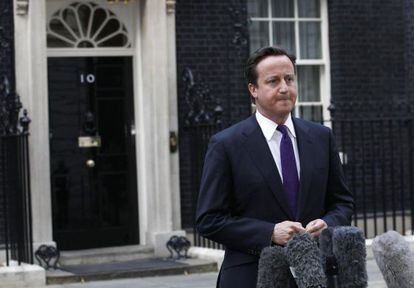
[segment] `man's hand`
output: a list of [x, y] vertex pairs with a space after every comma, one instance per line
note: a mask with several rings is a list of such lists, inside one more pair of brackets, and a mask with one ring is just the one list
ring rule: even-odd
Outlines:
[[275, 225], [272, 236], [272, 241], [277, 244], [280, 245], [284, 246], [294, 235], [300, 232], [306, 232], [305, 228], [299, 222], [285, 221], [279, 223]]
[[308, 232], [311, 236], [316, 237], [318, 237], [324, 229], [328, 227], [325, 221], [321, 219], [317, 219], [310, 222], [306, 225], [306, 232]]

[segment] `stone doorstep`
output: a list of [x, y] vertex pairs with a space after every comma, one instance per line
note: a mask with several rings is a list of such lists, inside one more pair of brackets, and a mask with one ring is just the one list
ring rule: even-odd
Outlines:
[[46, 271], [46, 284], [61, 284], [77, 282], [83, 282], [124, 278], [145, 277], [155, 276], [174, 275], [210, 272], [217, 272], [217, 262], [199, 259], [172, 260], [170, 259], [141, 259], [139, 260], [99, 264], [89, 265], [79, 265], [63, 267], [59, 270], [50, 270]]
[[111, 247], [80, 250], [64, 251], [60, 251], [60, 255], [59, 266], [68, 266], [90, 264], [98, 264], [114, 262], [120, 262], [141, 259], [154, 258], [154, 251], [153, 247], [144, 245], [129, 245], [127, 246]]

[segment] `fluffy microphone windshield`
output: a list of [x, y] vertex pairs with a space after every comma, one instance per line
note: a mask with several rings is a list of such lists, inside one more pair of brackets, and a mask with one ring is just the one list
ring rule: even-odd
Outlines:
[[287, 243], [286, 252], [287, 260], [294, 272], [295, 280], [299, 288], [320, 287], [327, 287], [327, 280], [322, 265], [322, 261], [320, 251], [315, 240], [313, 240], [309, 234], [305, 233], [306, 234], [297, 234]]
[[289, 286], [289, 277], [290, 273], [286, 257], [284, 248], [280, 246], [271, 246], [265, 248], [262, 250], [258, 266], [258, 275], [257, 288], [285, 288]]
[[409, 245], [402, 235], [394, 231], [390, 231], [375, 238], [372, 244], [372, 248], [375, 260], [383, 275], [387, 285], [390, 288], [414, 287], [414, 267], [413, 256], [409, 249]]
[[339, 287], [344, 288], [360, 288], [367, 287], [368, 283], [368, 280], [366, 268], [366, 252], [365, 239], [363, 233], [359, 228], [350, 226], [344, 226], [342, 227], [337, 227], [333, 230], [332, 239], [332, 250], [338, 264], [338, 277]]

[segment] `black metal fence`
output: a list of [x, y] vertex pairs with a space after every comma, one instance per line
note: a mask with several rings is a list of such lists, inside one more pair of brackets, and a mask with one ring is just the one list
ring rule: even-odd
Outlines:
[[389, 230], [395, 230], [404, 235], [413, 233], [414, 219], [412, 212], [414, 205], [414, 117], [411, 113], [399, 113], [388, 116], [381, 116], [355, 117], [351, 119], [340, 119], [334, 118], [332, 125], [348, 183], [354, 194], [355, 202], [355, 209], [353, 217], [353, 224], [363, 229], [367, 238], [372, 238]]
[[[219, 101], [210, 94], [210, 90], [207, 84], [200, 82], [196, 82], [190, 68], [185, 68], [182, 76], [185, 93], [184, 95], [188, 113], [185, 115], [183, 128], [180, 133], [181, 142], [185, 141], [189, 149], [191, 164], [191, 169], [187, 172], [190, 180], [188, 184], [191, 188], [191, 203], [189, 205], [193, 220], [195, 218], [196, 206], [204, 159], [208, 147], [208, 143], [211, 136], [221, 130], [224, 126], [222, 122], [222, 108]], [[193, 229], [193, 245], [218, 249], [222, 249], [222, 246], [214, 242], [204, 238], [199, 235], [194, 226]]]
[[27, 111], [23, 110], [23, 117], [18, 117], [22, 106], [18, 96], [10, 90], [10, 86], [6, 77], [3, 77], [0, 87], [0, 215], [2, 220], [0, 224], [1, 229], [0, 236], [0, 242], [4, 247], [7, 265], [9, 265], [11, 260], [17, 261], [19, 265], [23, 262], [26, 263], [33, 263], [32, 228], [29, 164], [28, 143], [28, 128], [30, 120], [27, 116]]
[[[367, 238], [372, 238], [389, 230], [395, 230], [404, 235], [414, 234], [414, 177], [414, 115], [408, 111], [408, 113], [382, 113], [370, 117], [367, 113], [354, 118], [340, 116], [324, 122], [332, 127], [336, 140], [339, 154], [340, 154], [348, 184], [353, 192], [355, 200], [355, 209], [353, 217], [353, 225], [361, 228]], [[192, 148], [192, 158], [194, 162], [193, 187], [199, 187], [203, 162], [209, 138], [223, 127], [212, 124], [200, 124], [191, 126]], [[194, 245], [198, 246], [221, 249], [221, 246], [200, 236], [194, 228]], [[195, 204], [197, 200], [198, 190], [195, 190], [193, 200]]]
[[[211, 136], [218, 132], [221, 128], [220, 124], [205, 124], [200, 123], [192, 126], [188, 128], [188, 131], [191, 135], [191, 157], [194, 161], [193, 163], [194, 165], [192, 171], [192, 187], [200, 187], [200, 183], [204, 158], [208, 147], [208, 142]], [[215, 242], [207, 239], [199, 235], [195, 227], [194, 226], [193, 233], [193, 242], [195, 246], [207, 247], [217, 249], [222, 249], [222, 245]], [[193, 203], [197, 203], [198, 191], [193, 194]], [[195, 214], [195, 208], [194, 210], [194, 216]], [[194, 209], [196, 206], [194, 204]]]

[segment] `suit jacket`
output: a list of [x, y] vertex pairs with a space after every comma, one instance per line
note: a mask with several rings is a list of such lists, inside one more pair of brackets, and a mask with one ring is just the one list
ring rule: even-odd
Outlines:
[[313, 220], [321, 218], [330, 226], [349, 225], [353, 209], [353, 197], [347, 186], [332, 132], [329, 128], [301, 119], [293, 118], [298, 145], [300, 164], [300, 185], [296, 218], [292, 215], [277, 168], [265, 138], [255, 116], [252, 116], [218, 133], [211, 138], [205, 160], [196, 215], [196, 223], [199, 233], [205, 237], [222, 244], [227, 248], [219, 277], [220, 287], [254, 288], [257, 277], [257, 263], [262, 249], [271, 244], [271, 237], [275, 224], [286, 220], [299, 221], [304, 226]]

